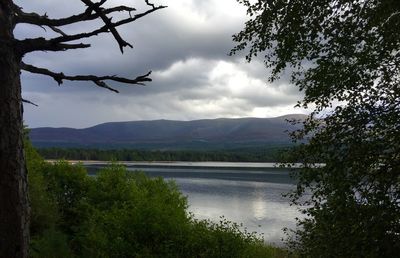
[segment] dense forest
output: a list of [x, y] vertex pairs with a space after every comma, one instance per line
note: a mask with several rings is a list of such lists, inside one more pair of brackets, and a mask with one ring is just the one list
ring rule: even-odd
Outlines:
[[64, 148], [41, 148], [37, 151], [46, 159], [84, 160], [99, 160], [108, 161], [112, 160], [123, 161], [218, 161], [241, 162], [277, 162], [282, 160], [286, 150], [291, 146], [287, 145], [288, 146], [275, 146], [267, 148], [248, 148], [227, 150], [205, 151], [179, 150], [145, 150], [123, 149], [116, 149], [112, 150], [98, 149]]

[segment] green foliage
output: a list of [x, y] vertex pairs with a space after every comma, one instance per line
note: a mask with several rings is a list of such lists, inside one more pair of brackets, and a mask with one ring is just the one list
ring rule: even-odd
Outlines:
[[208, 220], [197, 220], [193, 219], [190, 228], [191, 234], [188, 235], [189, 239], [187, 242], [187, 257], [227, 257], [225, 258], [236, 257], [287, 257], [287, 253], [281, 249], [265, 245], [261, 239], [257, 238], [256, 234], [240, 230], [238, 224], [228, 221], [222, 217], [219, 223], [215, 223]]
[[52, 164], [44, 162], [27, 141], [27, 164], [30, 169], [29, 178], [32, 207], [32, 232], [30, 252], [31, 257], [288, 257], [284, 250], [266, 245], [253, 234], [242, 232], [236, 224], [223, 220], [218, 224], [207, 221], [195, 220], [187, 211], [187, 202], [173, 182], [157, 178], [149, 178], [141, 173], [128, 172], [123, 165], [113, 164], [102, 170], [94, 177], [90, 177], [82, 166], [60, 161]]
[[[288, 156], [288, 161], [302, 163], [302, 169], [295, 174], [299, 180], [298, 187], [291, 195], [293, 202], [305, 205], [304, 212], [309, 217], [299, 221], [299, 229], [290, 243], [304, 256], [317, 257], [396, 257], [400, 250], [400, 90], [400, 2], [396, 0], [358, 1], [311, 1], [305, 0], [283, 1], [276, 0], [251, 2], [239, 0], [246, 6], [251, 17], [242, 31], [235, 35], [234, 39], [238, 44], [231, 52], [249, 49], [247, 57], [249, 61], [260, 53], [264, 55], [265, 65], [271, 69], [270, 80], [276, 80], [283, 71], [289, 72], [292, 81], [304, 94], [304, 98], [298, 105], [306, 108], [312, 107], [313, 111], [301, 130], [292, 135], [295, 141], [309, 139], [308, 143], [295, 148]], [[317, 166], [321, 161], [325, 166]]]
[[28, 139], [25, 139], [24, 144], [25, 153], [27, 162], [26, 163], [29, 172], [28, 174], [29, 196], [31, 208], [30, 228], [31, 240], [30, 253], [32, 257], [71, 257], [68, 245], [67, 236], [59, 230], [57, 228], [61, 218], [58, 209], [58, 205], [52, 194], [48, 189], [47, 179], [43, 173], [44, 169], [47, 165], [42, 158], [36, 151]]
[[44, 177], [42, 173], [42, 169], [45, 165], [44, 161], [32, 146], [30, 142], [26, 141], [25, 144], [25, 152], [27, 160], [27, 168], [29, 172], [28, 178], [29, 190], [29, 195], [31, 207], [31, 234], [34, 235], [42, 232], [46, 229], [55, 225], [58, 216], [56, 208], [56, 204], [51, 198], [51, 197], [47, 191]]
[[57, 203], [57, 207], [60, 218], [58, 224], [61, 230], [68, 235], [72, 236], [79, 231], [79, 227], [85, 219], [87, 208], [83, 202], [84, 199], [88, 191], [90, 183], [90, 179], [87, 175], [86, 170], [80, 165], [71, 165], [65, 161], [60, 161], [53, 164], [47, 164], [43, 168], [42, 172], [44, 177], [46, 178], [46, 185], [48, 193], [52, 196], [53, 201]]
[[174, 184], [166, 182], [160, 179], [150, 179], [143, 174], [134, 174], [127, 172], [123, 166], [113, 165], [103, 170], [98, 174], [87, 197], [87, 201], [92, 206], [87, 222], [83, 225], [84, 231], [83, 239], [85, 256], [120, 256], [124, 257], [148, 255], [164, 257], [174, 250], [178, 249], [183, 240], [185, 226], [188, 222], [186, 214], [186, 199], [182, 197]]
[[73, 255], [67, 243], [68, 243], [67, 236], [59, 231], [53, 228], [49, 228], [44, 231], [39, 235], [34, 235], [31, 237], [30, 250], [30, 256], [34, 258], [62, 258], [73, 257]]

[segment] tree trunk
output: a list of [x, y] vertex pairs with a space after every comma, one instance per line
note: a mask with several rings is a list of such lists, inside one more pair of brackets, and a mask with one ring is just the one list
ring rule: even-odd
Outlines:
[[8, 0], [0, 0], [0, 257], [28, 257], [29, 229], [29, 206], [27, 194], [27, 178], [23, 148], [23, 130], [22, 107], [20, 76], [20, 66], [21, 58], [15, 51], [12, 43], [14, 26], [13, 22], [12, 1]]

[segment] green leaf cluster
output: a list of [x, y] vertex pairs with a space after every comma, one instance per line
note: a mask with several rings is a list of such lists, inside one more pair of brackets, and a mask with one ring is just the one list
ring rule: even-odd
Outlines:
[[400, 68], [400, 1], [394, 0], [322, 0], [259, 0], [255, 1], [239, 1], [247, 7], [250, 18], [243, 30], [234, 36], [237, 45], [231, 52], [246, 50], [249, 61], [261, 53], [266, 65], [271, 72], [269, 79], [274, 81], [283, 73], [290, 75], [291, 81], [305, 94], [298, 106], [311, 109], [311, 116], [303, 123], [303, 129], [291, 134], [295, 142], [307, 141], [294, 149], [287, 157], [289, 162], [300, 162], [303, 167], [294, 174], [299, 180], [296, 190], [291, 195], [293, 202], [302, 205], [306, 218], [299, 221], [299, 228], [290, 242], [304, 257], [397, 257], [400, 249]]

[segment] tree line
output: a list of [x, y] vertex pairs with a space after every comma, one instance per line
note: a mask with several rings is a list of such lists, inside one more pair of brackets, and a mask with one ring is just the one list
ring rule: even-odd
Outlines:
[[113, 150], [97, 149], [67, 148], [60, 148], [56, 147], [52, 148], [39, 148], [38, 152], [46, 159], [85, 160], [97, 160], [108, 161], [112, 160], [121, 161], [215, 161], [238, 162], [277, 162], [281, 161], [286, 149], [287, 148], [283, 147], [257, 148], [253, 148], [226, 150], [204, 151], [182, 150], [144, 150], [122, 149], [111, 149]]

